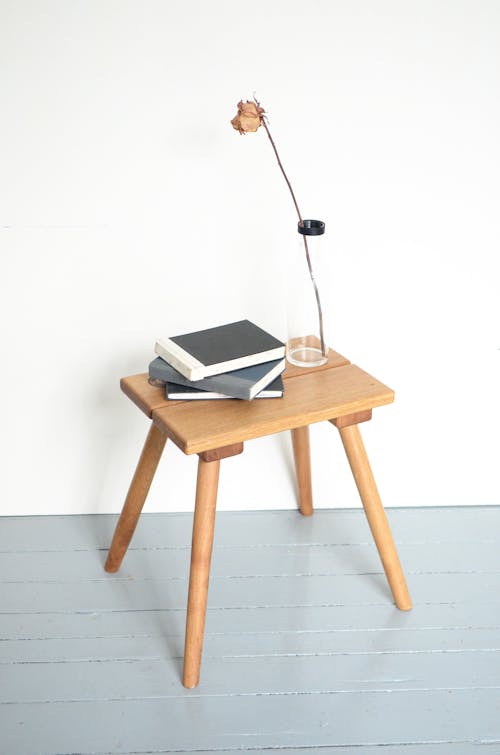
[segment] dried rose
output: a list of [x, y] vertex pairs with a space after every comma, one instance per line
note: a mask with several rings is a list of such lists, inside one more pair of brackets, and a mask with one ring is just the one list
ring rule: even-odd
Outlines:
[[[266, 112], [254, 95], [254, 101], [239, 102], [237, 115], [231, 121], [233, 128], [241, 134], [245, 134], [251, 132], [256, 132], [261, 125], [263, 125], [275, 154], [280, 169], [290, 192], [299, 220], [299, 229], [304, 224], [294, 192], [283, 166], [274, 141], [270, 132], [267, 120]], [[318, 314], [318, 322], [322, 355], [326, 356], [327, 352], [323, 332], [323, 317], [318, 288], [316, 284], [309, 253], [306, 235], [302, 235], [304, 246], [307, 264], [316, 299]]]
[[231, 121], [233, 128], [239, 131], [240, 134], [244, 134], [250, 132], [256, 132], [261, 125], [263, 114], [266, 111], [256, 103], [248, 101], [245, 102], [241, 101], [237, 104], [238, 109], [238, 113]]

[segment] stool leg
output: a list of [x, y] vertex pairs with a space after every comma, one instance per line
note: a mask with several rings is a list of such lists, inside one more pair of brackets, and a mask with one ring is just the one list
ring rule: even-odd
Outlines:
[[294, 457], [299, 497], [299, 509], [304, 516], [310, 516], [313, 512], [313, 508], [311, 478], [310, 450], [309, 437], [309, 426], [304, 426], [291, 430]]
[[213, 540], [220, 461], [218, 460], [208, 462], [199, 457], [195, 509], [193, 527], [190, 575], [186, 627], [184, 659], [183, 685], [188, 688], [196, 687], [199, 681], [203, 642], [211, 559]]
[[105, 566], [106, 572], [115, 572], [119, 569], [132, 537], [148, 493], [167, 438], [153, 423], [147, 437], [120, 516], [116, 526]]
[[359, 429], [356, 424], [338, 429], [340, 434], [363, 505], [372, 534], [376, 545], [391, 589], [397, 606], [400, 610], [410, 610], [412, 606], [411, 600], [389, 525], [376, 485], [366, 452]]

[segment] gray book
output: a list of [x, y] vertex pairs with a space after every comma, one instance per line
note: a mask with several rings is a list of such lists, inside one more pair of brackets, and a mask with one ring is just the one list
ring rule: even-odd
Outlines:
[[251, 400], [278, 377], [285, 369], [285, 358], [212, 376], [193, 382], [186, 378], [162, 358], [158, 357], [149, 364], [149, 380], [157, 380], [167, 383], [171, 383], [178, 386], [183, 385], [198, 390], [215, 392], [228, 397]]

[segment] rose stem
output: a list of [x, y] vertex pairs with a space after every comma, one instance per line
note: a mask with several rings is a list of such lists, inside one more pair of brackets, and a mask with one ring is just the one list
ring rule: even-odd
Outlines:
[[[326, 356], [326, 349], [323, 330], [323, 316], [319, 293], [314, 274], [310, 257], [306, 235], [302, 234], [308, 268], [314, 291], [317, 304], [319, 325], [321, 349], [322, 356]], [[279, 166], [289, 189], [299, 219], [300, 225], [303, 225], [303, 220], [290, 182], [285, 171], [275, 144], [264, 116], [261, 116], [261, 122], [265, 129], [275, 154]], [[261, 104], [255, 100], [257, 105]]]

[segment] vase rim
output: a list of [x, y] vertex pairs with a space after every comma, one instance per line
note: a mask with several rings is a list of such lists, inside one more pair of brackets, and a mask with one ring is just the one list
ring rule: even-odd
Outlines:
[[323, 221], [312, 219], [305, 219], [298, 223], [298, 232], [303, 235], [315, 236], [316, 235], [321, 235], [325, 233], [325, 224]]

